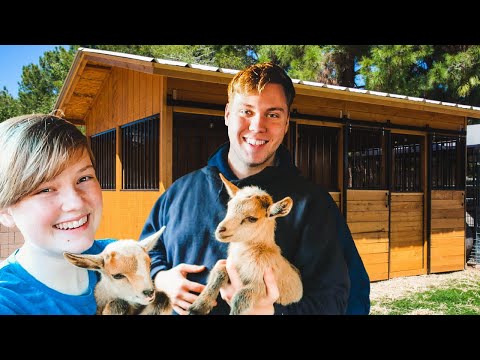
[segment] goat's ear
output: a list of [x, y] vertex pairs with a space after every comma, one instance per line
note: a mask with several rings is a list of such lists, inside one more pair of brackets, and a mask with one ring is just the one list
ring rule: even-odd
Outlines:
[[139, 241], [140, 246], [141, 246], [148, 252], [152, 250], [155, 246], [158, 240], [164, 231], [166, 227], [167, 226], [163, 226], [160, 230], [155, 233], [144, 239]]
[[285, 198], [271, 205], [270, 206], [267, 211], [269, 217], [282, 217], [288, 215], [293, 205], [293, 200], [289, 197], [285, 197]]
[[231, 198], [233, 198], [238, 190], [240, 189], [228, 180], [220, 173], [219, 174], [219, 175], [222, 181], [225, 185], [228, 193]]
[[102, 255], [87, 255], [75, 254], [67, 252], [63, 253], [64, 258], [76, 266], [83, 268], [95, 270], [99, 270], [104, 267], [104, 261]]

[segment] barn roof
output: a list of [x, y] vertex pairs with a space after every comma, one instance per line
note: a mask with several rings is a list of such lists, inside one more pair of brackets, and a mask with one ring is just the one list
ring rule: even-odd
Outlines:
[[[88, 48], [79, 48], [66, 80], [54, 108], [64, 109], [66, 118], [73, 120], [83, 120], [100, 90], [104, 80], [108, 77], [112, 67], [122, 67], [147, 73], [201, 81], [228, 83], [233, 76], [238, 70], [184, 62]], [[323, 83], [292, 79], [296, 89], [297, 94], [301, 94], [346, 100], [365, 102], [404, 108], [428, 111], [480, 119], [480, 107], [439, 101], [404, 95], [340, 86], [330, 85]]]

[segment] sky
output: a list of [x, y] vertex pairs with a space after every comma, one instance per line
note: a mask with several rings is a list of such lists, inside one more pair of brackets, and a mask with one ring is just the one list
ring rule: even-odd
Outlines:
[[69, 45], [0, 45], [0, 91], [6, 86], [8, 91], [13, 97], [17, 98], [18, 94], [18, 82], [21, 82], [22, 67], [33, 63], [38, 65], [40, 56], [43, 56], [44, 52], [52, 50], [57, 46], [62, 46], [68, 49]]

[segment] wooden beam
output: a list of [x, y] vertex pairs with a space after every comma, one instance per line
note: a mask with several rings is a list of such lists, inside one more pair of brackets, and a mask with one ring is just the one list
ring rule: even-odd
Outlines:
[[228, 84], [233, 77], [233, 75], [231, 74], [209, 71], [202, 70], [176, 66], [174, 65], [166, 65], [162, 64], [154, 63], [154, 74], [175, 78], [176, 78], [214, 83]]
[[422, 102], [417, 102], [410, 100], [400, 99], [388, 97], [382, 97], [377, 95], [357, 93], [349, 91], [315, 87], [299, 84], [295, 84], [295, 87], [297, 95], [320, 96], [332, 99], [337, 99], [349, 101], [353, 101], [386, 106], [411, 109], [422, 111], [429, 111], [434, 113], [438, 113], [469, 117], [480, 118], [480, 111], [447, 106]]
[[95, 54], [87, 53], [89, 54], [85, 54], [85, 59], [95, 65], [106, 65], [138, 71], [146, 73], [153, 74], [153, 63], [149, 63], [141, 60], [130, 59], [126, 58], [122, 58], [109, 55]]
[[80, 126], [85, 126], [86, 124], [85, 120], [84, 119], [80, 119], [66, 118], [65, 120], [69, 121], [70, 122], [75, 125]]
[[86, 61], [83, 61], [83, 52], [77, 52], [73, 62], [62, 87], [60, 91], [59, 96], [54, 106], [55, 109], [62, 109], [70, 100], [70, 98], [80, 78], [79, 74], [82, 72], [86, 64]]

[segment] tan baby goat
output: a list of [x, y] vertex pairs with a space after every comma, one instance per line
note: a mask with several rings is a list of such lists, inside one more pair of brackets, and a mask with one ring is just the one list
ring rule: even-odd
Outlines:
[[99, 255], [83, 255], [64, 252], [64, 257], [74, 265], [100, 272], [100, 278], [95, 288], [94, 293], [97, 304], [97, 315], [169, 315], [172, 311], [171, 302], [166, 294], [155, 290], [150, 274], [150, 259], [148, 252], [153, 248], [166, 227], [162, 227], [159, 231], [141, 241], [129, 240], [119, 240], [108, 244]]
[[[244, 285], [232, 298], [230, 315], [236, 315], [246, 313], [256, 303], [257, 299], [266, 296], [266, 288], [263, 277], [266, 269], [272, 268], [280, 294], [277, 302], [282, 305], [298, 302], [304, 293], [299, 271], [281, 255], [281, 249], [275, 242], [276, 217], [288, 215], [293, 205], [293, 200], [288, 196], [274, 204], [271, 196], [266, 192], [255, 186], [249, 186], [240, 189], [219, 174], [231, 198], [228, 203], [226, 217], [219, 224], [214, 235], [218, 241], [229, 243], [228, 254], [228, 260], [234, 264]], [[208, 314], [211, 310], [221, 287], [229, 281], [228, 274], [224, 265], [217, 264], [209, 275], [207, 285], [194, 303], [189, 307], [189, 313], [193, 315]]]

